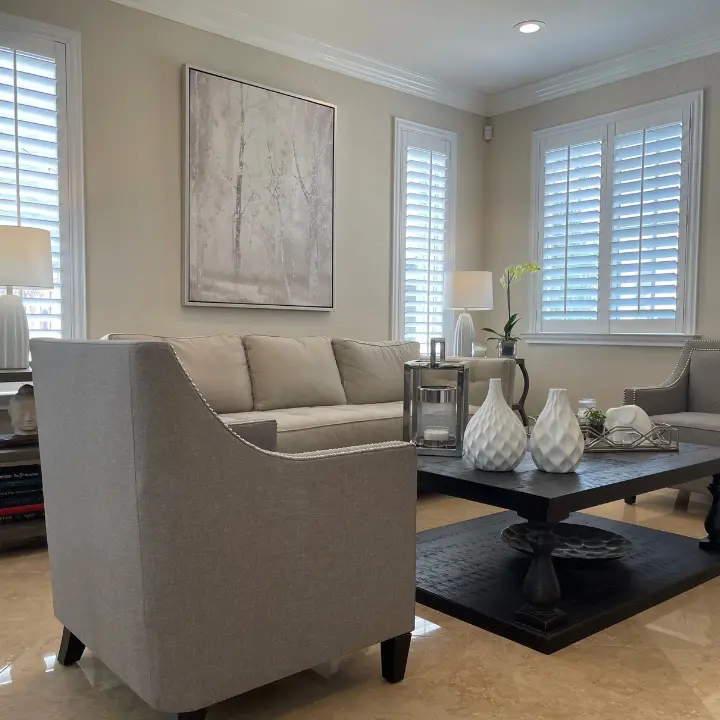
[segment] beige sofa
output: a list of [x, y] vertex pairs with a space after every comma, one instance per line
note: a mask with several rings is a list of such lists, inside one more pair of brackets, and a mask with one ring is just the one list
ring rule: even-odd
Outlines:
[[[106, 340], [160, 341], [169, 343], [199, 391], [226, 424], [273, 419], [278, 427], [278, 450], [282, 452], [304, 452], [402, 439], [403, 363], [419, 357], [419, 345], [412, 342], [371, 342], [323, 337], [288, 337], [221, 335], [181, 338], [142, 335], [110, 334]], [[470, 371], [470, 413], [474, 412], [485, 399], [490, 378], [501, 377], [506, 398], [512, 401], [516, 363], [506, 359], [472, 359]]]

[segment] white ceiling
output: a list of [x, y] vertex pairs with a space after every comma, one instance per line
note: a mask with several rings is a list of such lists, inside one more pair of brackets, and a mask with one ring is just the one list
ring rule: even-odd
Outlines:
[[[371, 65], [374, 61], [394, 67], [410, 86], [415, 75], [420, 85], [450, 88], [457, 94], [493, 95], [594, 64], [712, 29], [720, 38], [720, 0], [116, 0], [123, 3], [232, 36], [227, 27], [236, 24], [242, 40], [272, 49], [295, 48], [290, 54], [314, 62], [312, 55], [337, 58], [344, 51], [361, 57], [346, 58], [349, 65]], [[512, 25], [527, 18], [545, 21], [547, 28], [533, 35], [521, 35]]]

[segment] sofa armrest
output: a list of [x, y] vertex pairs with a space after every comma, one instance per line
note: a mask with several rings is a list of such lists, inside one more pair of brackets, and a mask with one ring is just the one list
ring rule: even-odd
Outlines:
[[274, 420], [263, 420], [259, 421], [253, 421], [239, 422], [228, 424], [228, 428], [234, 433], [244, 440], [261, 449], [273, 452], [277, 450], [277, 422]]
[[680, 382], [671, 385], [652, 387], [626, 389], [624, 393], [624, 404], [630, 404], [639, 406], [651, 416], [678, 413], [687, 411], [687, 382]]

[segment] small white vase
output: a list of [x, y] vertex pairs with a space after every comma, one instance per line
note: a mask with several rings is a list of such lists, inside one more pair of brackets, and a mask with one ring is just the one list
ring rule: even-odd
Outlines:
[[584, 439], [577, 418], [573, 412], [565, 389], [550, 389], [547, 402], [534, 427], [530, 440], [531, 454], [534, 462], [539, 469], [549, 473], [569, 473], [574, 472], [581, 460], [584, 449]]
[[504, 472], [514, 470], [525, 455], [527, 443], [527, 436], [524, 426], [506, 402], [502, 389], [501, 379], [494, 378], [489, 380], [489, 389], [485, 402], [469, 421], [464, 434], [464, 445], [466, 457], [480, 470]]

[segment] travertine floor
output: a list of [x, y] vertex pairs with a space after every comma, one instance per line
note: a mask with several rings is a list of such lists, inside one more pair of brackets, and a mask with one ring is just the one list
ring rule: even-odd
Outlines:
[[[380, 680], [378, 646], [344, 659], [328, 679], [315, 672], [305, 672], [222, 704], [211, 711], [210, 720], [267, 720], [281, 718], [324, 720], [379, 720], [465, 718], [516, 720], [569, 720], [720, 719], [720, 579], [548, 657], [420, 606], [406, 681], [393, 687]], [[53, 662], [61, 628], [52, 616], [46, 551], [36, 550], [0, 555], [0, 719], [18, 720], [151, 720], [161, 717], [144, 706], [118, 679], [89, 653], [76, 668], [62, 668]], [[641, 497], [634, 508], [619, 503], [596, 509], [596, 513], [700, 538], [705, 505], [693, 501], [688, 511], [673, 510], [674, 492], [664, 491]], [[492, 509], [449, 498], [429, 497], [419, 501], [418, 524], [422, 530], [484, 514]]]

